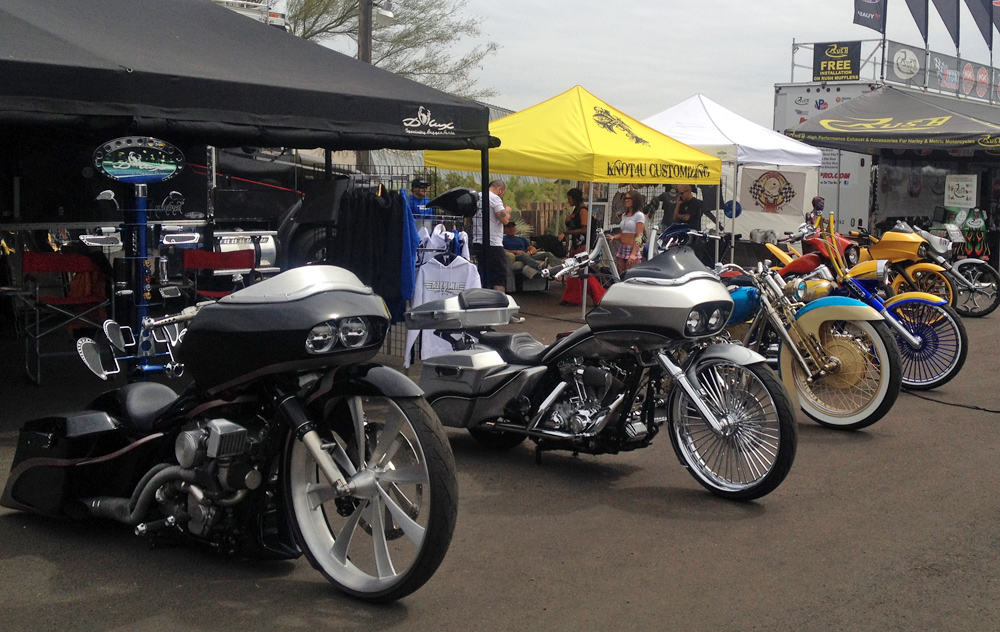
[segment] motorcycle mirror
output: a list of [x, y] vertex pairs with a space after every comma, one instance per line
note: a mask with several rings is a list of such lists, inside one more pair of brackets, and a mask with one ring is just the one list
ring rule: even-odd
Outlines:
[[[103, 327], [102, 327], [106, 337], [114, 348], [121, 352], [125, 352], [126, 348], [126, 344], [124, 338], [120, 325], [112, 319], [104, 320]], [[84, 359], [85, 363], [88, 361]]]
[[83, 362], [93, 373], [103, 380], [107, 380], [108, 372], [104, 369], [98, 344], [91, 338], [83, 337], [77, 340], [77, 351]]

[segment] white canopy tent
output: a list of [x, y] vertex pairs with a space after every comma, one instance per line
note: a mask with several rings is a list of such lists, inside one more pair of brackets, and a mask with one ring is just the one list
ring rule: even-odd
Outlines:
[[[718, 157], [733, 168], [730, 200], [738, 200], [740, 165], [761, 165], [818, 167], [823, 159], [821, 150], [757, 124], [731, 111], [701, 94], [696, 94], [681, 102], [642, 121], [646, 125], [688, 145]], [[781, 228], [783, 217], [768, 213], [747, 211], [746, 215], [754, 215], [755, 228]], [[794, 227], [801, 223], [801, 218], [795, 218]]]

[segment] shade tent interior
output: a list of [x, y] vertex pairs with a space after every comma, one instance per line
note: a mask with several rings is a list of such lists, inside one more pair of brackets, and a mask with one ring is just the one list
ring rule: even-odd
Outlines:
[[[783, 135], [753, 122], [724, 107], [701, 94], [695, 94], [687, 99], [643, 121], [646, 125], [678, 140], [719, 158], [732, 169], [732, 194], [728, 199], [737, 200], [739, 168], [744, 165], [765, 165], [811, 167], [818, 167], [823, 159], [821, 150]], [[761, 213], [758, 221], [770, 220]], [[734, 233], [736, 221], [734, 216], [732, 229]]]
[[5, 0], [0, 8], [0, 138], [4, 160], [15, 165], [23, 152], [30, 152], [36, 139], [68, 138], [95, 146], [116, 137], [158, 137], [177, 145], [239, 146], [341, 149], [474, 149], [486, 174], [486, 148], [497, 140], [489, 138], [488, 107], [429, 87], [248, 18], [204, 0], [103, 0], [97, 4], [58, 0]]

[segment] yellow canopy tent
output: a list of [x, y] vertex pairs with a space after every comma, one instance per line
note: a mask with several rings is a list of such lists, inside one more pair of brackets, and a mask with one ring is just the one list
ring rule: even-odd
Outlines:
[[[686, 145], [650, 128], [609, 105], [578, 85], [571, 89], [543, 102], [490, 123], [490, 135], [500, 138], [501, 146], [489, 150], [489, 170], [495, 173], [535, 176], [592, 182], [715, 184], [720, 181], [721, 163], [720, 159]], [[473, 150], [424, 151], [425, 165], [451, 170], [478, 171], [481, 165], [481, 153]]]

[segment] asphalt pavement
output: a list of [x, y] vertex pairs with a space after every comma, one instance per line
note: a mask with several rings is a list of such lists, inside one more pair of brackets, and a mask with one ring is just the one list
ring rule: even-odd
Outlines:
[[[665, 436], [648, 449], [620, 455], [588, 456], [546, 452], [539, 466], [528, 443], [504, 454], [481, 449], [464, 431], [448, 430], [458, 466], [460, 505], [454, 540], [441, 568], [423, 588], [395, 605], [371, 606], [338, 594], [303, 560], [279, 563], [228, 559], [191, 547], [153, 549], [124, 528], [104, 523], [68, 523], [0, 509], [0, 628], [7, 630], [608, 630], [989, 630], [1000, 622], [1000, 468], [996, 467], [1000, 446], [1000, 357], [995, 343], [1000, 316], [965, 320], [971, 346], [965, 368], [953, 382], [920, 396], [903, 393], [885, 419], [857, 433], [822, 429], [799, 412], [799, 452], [788, 479], [775, 491], [754, 503], [734, 503], [714, 498], [680, 467]], [[72, 359], [53, 366], [44, 387], [29, 386], [21, 379], [19, 342], [9, 336], [1, 341], [0, 480], [5, 480], [16, 440], [15, 429], [24, 419], [83, 404], [103, 386]], [[579, 325], [579, 308], [558, 306], [558, 287], [547, 294], [517, 295], [526, 322], [510, 327], [532, 332], [546, 343]]]

